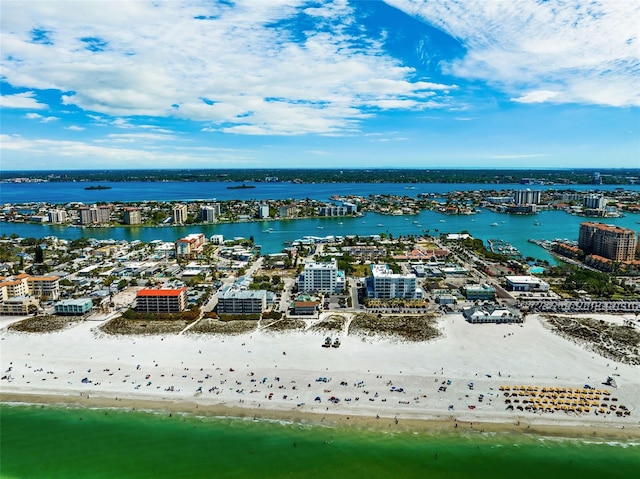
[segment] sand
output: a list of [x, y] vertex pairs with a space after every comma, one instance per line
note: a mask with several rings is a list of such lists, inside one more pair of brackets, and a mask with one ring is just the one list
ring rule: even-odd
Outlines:
[[[446, 315], [438, 322], [444, 336], [431, 342], [407, 343], [342, 335], [340, 348], [321, 348], [326, 335], [307, 332], [276, 334], [259, 331], [240, 336], [184, 335], [115, 337], [99, 332], [100, 322], [88, 321], [59, 332], [43, 334], [18, 333], [6, 329], [10, 321], [1, 322], [0, 337], [1, 362], [0, 401], [54, 404], [88, 407], [113, 407], [226, 416], [250, 417], [407, 430], [522, 430], [552, 434], [626, 438], [640, 438], [640, 372], [637, 367], [614, 362], [556, 335], [544, 327], [536, 315], [528, 316], [524, 325], [470, 325], [459, 315]], [[529, 385], [544, 387], [582, 388], [586, 384], [611, 391], [611, 396], [630, 410], [632, 415], [622, 418], [614, 414], [507, 411], [500, 386]], [[613, 375], [618, 387], [609, 389], [601, 383]]]

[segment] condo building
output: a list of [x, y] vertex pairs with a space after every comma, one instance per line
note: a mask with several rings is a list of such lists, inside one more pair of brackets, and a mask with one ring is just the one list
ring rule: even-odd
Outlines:
[[172, 211], [173, 223], [176, 224], [185, 224], [188, 215], [187, 206], [183, 204], [178, 204], [173, 207]]
[[203, 222], [208, 223], [212, 223], [216, 222], [216, 209], [214, 206], [208, 205], [206, 206], [202, 206], [200, 209], [200, 216]]
[[79, 208], [80, 225], [101, 224], [109, 223], [110, 219], [111, 207], [109, 206], [94, 206], [90, 207], [83, 207]]
[[345, 280], [344, 271], [339, 270], [335, 258], [328, 262], [312, 262], [306, 263], [303, 272], [299, 277], [298, 282], [299, 291], [304, 292], [315, 292], [331, 294], [343, 291], [345, 286]]
[[65, 210], [60, 209], [56, 209], [54, 210], [50, 210], [48, 213], [48, 221], [55, 224], [59, 223], [63, 223], [65, 222], [67, 218], [67, 214]]
[[597, 255], [615, 261], [629, 261], [634, 259], [637, 246], [637, 236], [635, 231], [633, 230], [613, 225], [608, 225], [603, 223], [585, 222], [580, 225], [578, 247], [584, 251], [586, 255]]
[[260, 314], [267, 308], [267, 290], [245, 290], [233, 285], [225, 287], [221, 290], [218, 296], [218, 301], [217, 312], [220, 314]]
[[516, 205], [531, 205], [540, 203], [541, 197], [541, 191], [535, 190], [525, 189], [527, 190], [516, 190], [514, 193], [514, 201]]
[[415, 274], [395, 274], [387, 264], [372, 264], [368, 287], [368, 295], [373, 298], [382, 299], [392, 299], [396, 298], [413, 299], [422, 299], [424, 296], [423, 290], [417, 285], [417, 278]]
[[187, 287], [177, 289], [161, 289], [145, 288], [139, 291], [136, 296], [136, 311], [141, 312], [165, 314], [172, 313], [177, 313], [185, 310], [187, 303]]
[[123, 210], [123, 223], [130, 225], [138, 225], [142, 223], [141, 213], [139, 208], [131, 207], [125, 207]]

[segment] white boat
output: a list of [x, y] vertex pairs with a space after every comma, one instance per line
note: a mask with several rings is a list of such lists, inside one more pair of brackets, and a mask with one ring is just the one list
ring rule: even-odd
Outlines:
[[377, 226], [378, 227], [382, 227], [385, 226], [381, 223], [378, 223]]
[[498, 226], [500, 225], [496, 222], [492, 223], [491, 222], [491, 226]]

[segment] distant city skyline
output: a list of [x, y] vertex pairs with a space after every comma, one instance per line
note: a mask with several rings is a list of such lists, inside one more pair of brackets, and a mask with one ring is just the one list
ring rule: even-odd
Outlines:
[[287, 0], [82, 2], [1, 0], [0, 163], [2, 170], [52, 170], [158, 168], [497, 168], [640, 168], [640, 48], [638, 36], [640, 5], [635, 0], [571, 1], [442, 0], [330, 1]]

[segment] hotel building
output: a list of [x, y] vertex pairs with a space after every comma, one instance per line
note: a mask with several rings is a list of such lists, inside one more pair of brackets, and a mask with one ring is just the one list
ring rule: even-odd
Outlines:
[[635, 231], [617, 226], [591, 222], [585, 222], [580, 225], [578, 247], [584, 251], [586, 255], [597, 255], [615, 261], [629, 261], [634, 259], [637, 246], [637, 236]]
[[193, 259], [198, 257], [202, 252], [206, 240], [204, 234], [190, 234], [185, 237], [178, 240], [175, 245], [176, 251], [176, 258], [181, 259]]

